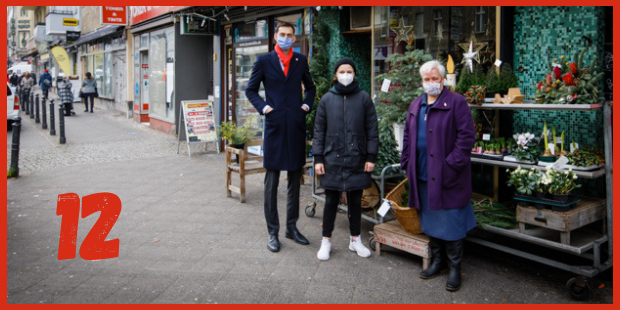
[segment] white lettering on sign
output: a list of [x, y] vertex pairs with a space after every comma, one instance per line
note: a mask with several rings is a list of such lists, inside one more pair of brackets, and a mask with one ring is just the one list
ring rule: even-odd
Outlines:
[[111, 11], [121, 11], [121, 13], [124, 9], [124, 7], [118, 7], [106, 6], [106, 10]]
[[132, 6], [131, 9], [131, 14], [134, 18], [137, 16], [145, 13], [152, 10], [155, 7], [151, 6]]
[[112, 18], [108, 17], [107, 20], [110, 22], [123, 22], [123, 19], [121, 18]]

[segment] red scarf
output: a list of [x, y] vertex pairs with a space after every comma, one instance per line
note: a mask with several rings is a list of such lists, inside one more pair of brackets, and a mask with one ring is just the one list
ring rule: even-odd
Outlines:
[[293, 53], [292, 49], [289, 49], [289, 51], [288, 55], [285, 55], [284, 53], [279, 46], [280, 45], [275, 44], [275, 50], [279, 58], [279, 59], [283, 66], [283, 71], [285, 76], [287, 76], [291, 59], [292, 59], [294, 53]]

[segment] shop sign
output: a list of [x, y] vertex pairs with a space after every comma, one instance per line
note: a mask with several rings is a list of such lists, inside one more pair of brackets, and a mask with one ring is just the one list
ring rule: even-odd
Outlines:
[[244, 42], [239, 44], [240, 47], [245, 47], [259, 45], [263, 43], [260, 41], [252, 41], [250, 42]]
[[79, 31], [66, 31], [66, 39], [67, 43], [72, 43], [76, 41], [80, 38], [81, 34], [81, 32]]
[[174, 11], [182, 9], [188, 6], [131, 6], [130, 9], [129, 24], [133, 25], [164, 14]]
[[127, 11], [125, 6], [102, 6], [100, 12], [101, 10], [101, 24], [108, 25], [127, 25]]
[[66, 26], [78, 26], [78, 19], [68, 18], [63, 18], [63, 25]]

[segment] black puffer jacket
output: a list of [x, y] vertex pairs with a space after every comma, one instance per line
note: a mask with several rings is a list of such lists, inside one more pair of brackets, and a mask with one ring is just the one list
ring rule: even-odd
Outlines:
[[313, 154], [316, 163], [324, 163], [325, 173], [320, 179], [320, 187], [325, 189], [345, 191], [369, 188], [371, 184], [371, 173], [364, 172], [365, 162], [375, 162], [378, 150], [378, 136], [377, 117], [374, 105], [368, 93], [360, 89], [346, 95], [340, 94], [333, 88], [321, 98], [316, 115], [313, 145]]

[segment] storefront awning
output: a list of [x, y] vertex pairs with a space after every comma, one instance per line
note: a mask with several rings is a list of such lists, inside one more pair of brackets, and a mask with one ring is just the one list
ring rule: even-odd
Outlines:
[[99, 30], [92, 32], [82, 36], [74, 43], [68, 46], [73, 46], [80, 45], [93, 40], [106, 36], [116, 33], [120, 28], [124, 28], [126, 26], [122, 25], [108, 25]]

